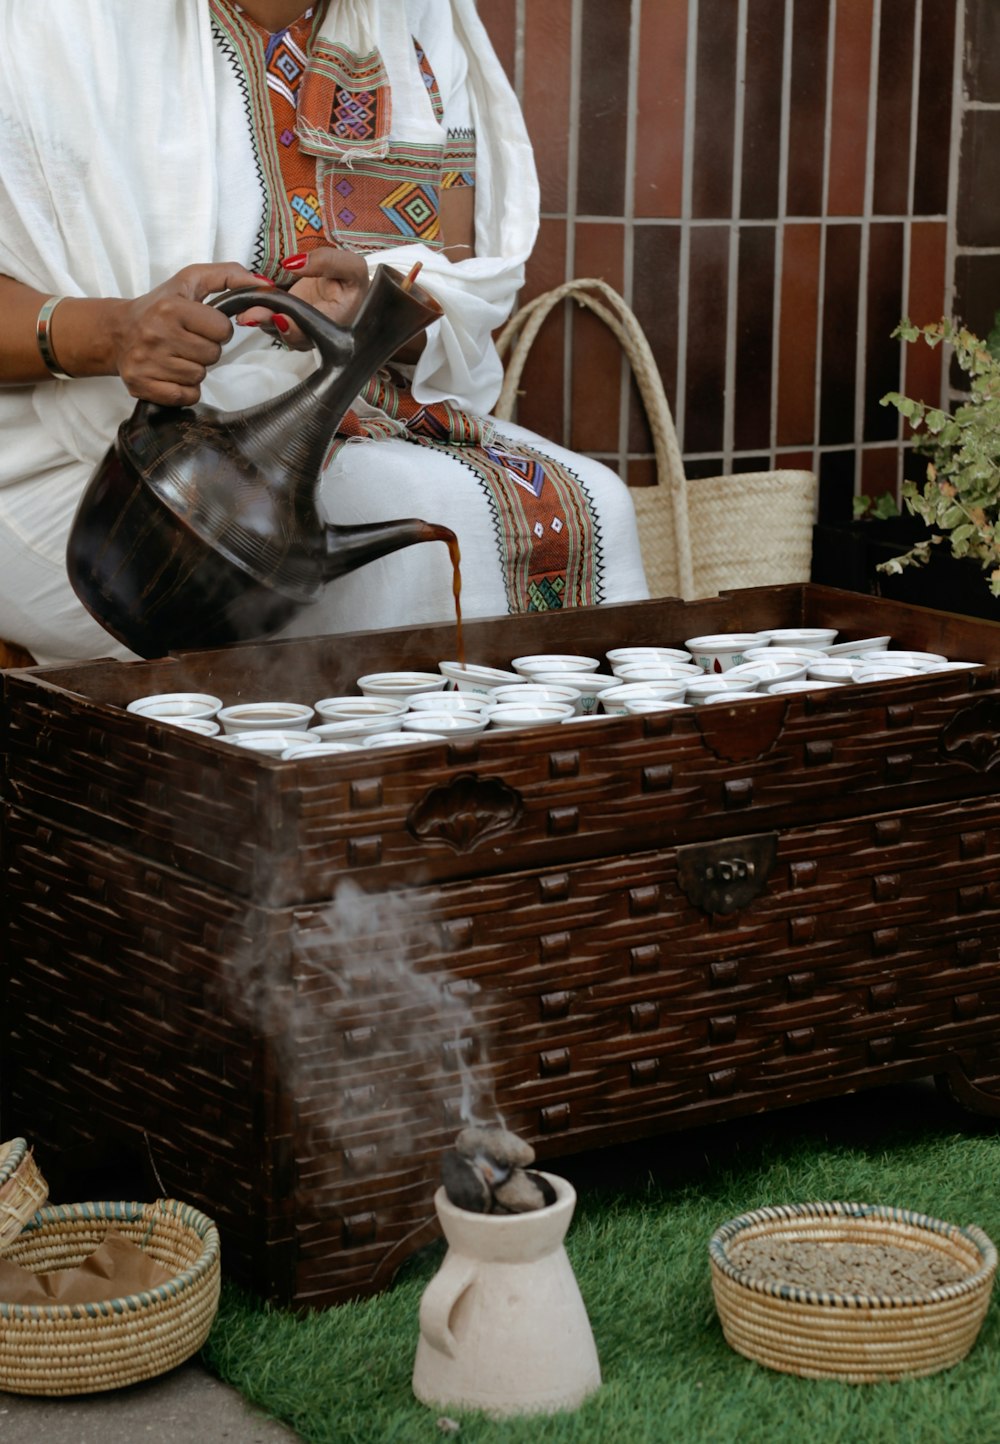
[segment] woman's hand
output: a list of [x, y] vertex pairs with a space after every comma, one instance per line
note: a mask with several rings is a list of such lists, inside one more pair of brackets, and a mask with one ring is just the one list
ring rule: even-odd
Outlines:
[[[287, 290], [307, 302], [338, 324], [348, 326], [353, 320], [368, 290], [369, 274], [365, 258], [356, 252], [332, 247], [317, 247], [305, 255], [292, 256], [281, 262], [286, 271], [299, 277]], [[294, 321], [287, 317], [278, 315], [261, 304], [242, 312], [238, 318], [238, 324], [276, 328], [286, 346], [301, 350], [310, 349], [314, 344]]]
[[146, 295], [118, 304], [110, 320], [111, 363], [133, 397], [168, 406], [188, 406], [196, 403], [208, 368], [219, 360], [223, 346], [233, 333], [230, 319], [204, 301], [209, 296], [237, 286], [260, 286], [267, 283], [237, 263], [189, 265]]

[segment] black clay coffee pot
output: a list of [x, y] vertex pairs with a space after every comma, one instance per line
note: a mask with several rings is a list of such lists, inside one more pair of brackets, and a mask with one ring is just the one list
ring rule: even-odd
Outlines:
[[316, 496], [323, 462], [339, 422], [367, 381], [402, 346], [441, 314], [434, 300], [387, 265], [379, 267], [352, 327], [342, 328], [296, 296], [272, 289], [242, 288], [225, 293], [212, 303], [227, 316], [264, 302], [272, 311], [292, 317], [318, 348], [321, 364], [303, 382], [271, 401], [226, 414], [206, 404], [174, 409], [139, 401], [95, 471], [81, 498], [68, 540], [67, 566], [70, 582], [85, 607], [108, 632], [137, 654], [151, 659], [179, 649], [221, 646], [271, 635], [314, 600], [328, 581], [390, 552], [426, 540], [454, 541], [449, 530], [414, 518], [357, 526], [332, 526], [319, 517]]

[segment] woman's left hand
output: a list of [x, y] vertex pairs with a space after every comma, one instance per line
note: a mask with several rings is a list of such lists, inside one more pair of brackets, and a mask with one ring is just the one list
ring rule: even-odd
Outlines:
[[[369, 274], [365, 258], [355, 252], [332, 247], [318, 247], [305, 254], [286, 258], [281, 264], [286, 271], [299, 277], [288, 289], [289, 293], [300, 297], [340, 325], [347, 326], [352, 322], [368, 290]], [[311, 350], [313, 343], [291, 318], [274, 313], [262, 304], [240, 313], [237, 324], [275, 328], [286, 346], [295, 349]]]

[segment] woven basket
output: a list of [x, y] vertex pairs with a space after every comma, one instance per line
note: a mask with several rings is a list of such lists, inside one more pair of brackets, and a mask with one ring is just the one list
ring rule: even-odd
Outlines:
[[599, 317], [617, 337], [631, 365], [652, 432], [658, 484], [630, 490], [637, 515], [641, 551], [651, 596], [709, 597], [728, 589], [808, 582], [811, 570], [812, 536], [818, 486], [813, 472], [798, 470], [735, 473], [688, 481], [666, 395], [649, 343], [631, 309], [614, 289], [600, 279], [581, 279], [565, 283], [525, 304], [509, 321], [496, 340], [501, 356], [510, 355], [495, 415], [502, 420], [512, 417], [525, 360], [537, 333], [550, 312], [565, 299], [573, 299]]
[[[821, 1202], [760, 1210], [725, 1223], [710, 1239], [709, 1251], [715, 1300], [727, 1342], [741, 1354], [773, 1369], [806, 1377], [865, 1383], [932, 1374], [958, 1363], [973, 1346], [987, 1310], [998, 1257], [991, 1240], [976, 1226], [963, 1228], [908, 1211], [857, 1203]], [[791, 1242], [801, 1241], [876, 1245], [939, 1251], [967, 1272], [961, 1281], [920, 1294], [900, 1296], [816, 1292], [788, 1284], [769, 1282], [735, 1266], [730, 1256], [735, 1244], [761, 1238]]]
[[40, 1209], [5, 1256], [36, 1273], [76, 1266], [98, 1247], [111, 1228], [141, 1248], [173, 1275], [165, 1284], [136, 1295], [65, 1305], [18, 1305], [0, 1302], [0, 1390], [30, 1395], [66, 1395], [96, 1392], [123, 1387], [165, 1372], [189, 1358], [205, 1341], [218, 1308], [220, 1284], [220, 1252], [217, 1228], [205, 1215], [178, 1201], [162, 1199], [148, 1204], [125, 1202], [85, 1203]]
[[0, 1143], [0, 1254], [20, 1234], [25, 1224], [48, 1197], [47, 1185], [23, 1137]]

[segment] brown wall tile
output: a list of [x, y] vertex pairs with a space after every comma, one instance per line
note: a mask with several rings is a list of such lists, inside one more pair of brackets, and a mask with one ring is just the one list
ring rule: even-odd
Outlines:
[[[681, 230], [677, 225], [639, 226], [635, 233], [633, 260], [633, 309], [652, 350], [672, 414], [676, 405], [676, 380], [678, 349], [678, 309]], [[630, 406], [630, 449], [645, 450], [652, 446], [643, 408], [633, 384]]]
[[734, 446], [738, 450], [769, 447], [771, 427], [771, 386], [773, 354], [775, 231], [773, 227], [755, 226], [740, 228], [739, 246], [734, 415]]
[[738, 6], [731, 0], [700, 0], [696, 67], [696, 106], [692, 190], [693, 215], [697, 218], [727, 218], [731, 215], [732, 191]]
[[957, 240], [962, 246], [996, 247], [1000, 241], [1000, 186], [997, 182], [997, 156], [1000, 151], [1000, 110], [969, 110], [965, 113], [959, 169], [959, 191], [957, 225]]
[[685, 411], [685, 450], [694, 452], [721, 450], [724, 439], [725, 349], [718, 340], [726, 333], [729, 250], [729, 230], [722, 226], [697, 228], [692, 231], [688, 294], [687, 361], [687, 387]]
[[872, 497], [882, 495], [887, 492], [897, 495], [897, 475], [899, 455], [896, 447], [882, 447], [864, 448], [861, 459], [861, 493]]
[[568, 171], [569, 157], [571, 73], [571, 36], [572, 0], [529, 0], [526, 9], [525, 32], [525, 91], [523, 107], [526, 122], [533, 142], [541, 192], [542, 211], [566, 212], [568, 206], [569, 184]]
[[[815, 465], [846, 486], [864, 468], [865, 486], [898, 451], [895, 422], [878, 400], [900, 383], [901, 354], [890, 333], [904, 310], [919, 320], [937, 319], [946, 305], [952, 58], [961, 6], [966, 5], [967, 81], [978, 99], [1000, 99], [1000, 0], [881, 0], [877, 106], [868, 104], [874, 0], [748, 0], [742, 134], [735, 138], [738, 0], [479, 0], [479, 8], [508, 73], [514, 73], [518, 24], [525, 24], [524, 108], [538, 163], [545, 220], [527, 275], [524, 299], [557, 285], [568, 275], [599, 274], [621, 291], [628, 275], [632, 303], [654, 351], [672, 408], [683, 382], [685, 445], [692, 476], [769, 463]], [[565, 316], [552, 317], [537, 339], [523, 379], [520, 421], [585, 452], [618, 456], [622, 350], [598, 319], [572, 308], [572, 356], [564, 356]], [[976, 329], [986, 332], [1000, 303], [1000, 196], [993, 157], [1000, 152], [1000, 113], [974, 109], [968, 116], [961, 163], [959, 243], [980, 248], [957, 258], [955, 311]], [[872, 191], [876, 216], [905, 218], [870, 226], [863, 371], [856, 368], [861, 224], [826, 225], [826, 261], [820, 276], [822, 221], [863, 215], [869, 121], [876, 126]], [[651, 441], [636, 388], [627, 389], [632, 479], [649, 475]], [[907, 391], [937, 399], [937, 354], [912, 346], [903, 353]], [[570, 114], [573, 17], [581, 21], [580, 115]], [[823, 196], [828, 45], [833, 39], [829, 195]], [[740, 224], [739, 283], [733, 315], [727, 315], [730, 239]], [[628, 96], [630, 23], [641, 23], [635, 95]], [[916, 122], [917, 161], [911, 216], [906, 219], [910, 125]], [[783, 47], [790, 39], [787, 137], [781, 142]], [[688, 332], [682, 349], [678, 332], [681, 268], [684, 257]], [[625, 176], [630, 107], [637, 117], [634, 177]], [[690, 188], [693, 225], [682, 217], [685, 153], [693, 160]], [[738, 216], [733, 215], [734, 145], [743, 168]], [[695, 131], [685, 152], [685, 99], [694, 93]], [[856, 455], [854, 429], [860, 395], [867, 439]], [[919, 99], [910, 107], [913, 59], [919, 37]], [[780, 289], [780, 334], [772, 336], [772, 286]], [[772, 350], [777, 351], [777, 419], [771, 419]], [[906, 229], [910, 236], [908, 294], [902, 295]], [[724, 457], [728, 404], [735, 455]], [[580, 175], [568, 175], [571, 150], [580, 155]], [[725, 395], [728, 346], [735, 385]], [[567, 365], [572, 414], [563, 415]], [[816, 366], [820, 371], [820, 415], [815, 415]], [[780, 224], [782, 213], [811, 222]], [[787, 177], [778, 175], [782, 153], [787, 153]], [[700, 33], [687, 34], [692, 15]]]
[[517, 16], [517, 0], [490, 0], [489, 4], [482, 7], [481, 18], [489, 36], [492, 46], [512, 83], [515, 79], [516, 28]]
[[864, 202], [867, 135], [869, 120], [869, 81], [873, 17], [872, 12], [873, 0], [850, 0], [836, 9], [835, 44], [831, 124], [828, 211], [832, 216], [860, 215]]
[[[919, 326], [941, 319], [945, 289], [947, 232], [944, 222], [921, 222], [912, 224], [909, 292], [906, 310], [908, 317]], [[905, 394], [937, 405], [941, 400], [941, 369], [940, 352], [922, 344], [903, 347], [904, 384], [902, 388]]]
[[580, 167], [577, 182], [577, 209], [583, 215], [623, 215], [624, 209], [628, 103], [629, 6], [623, 3], [609, 5], [606, 0], [583, 0], [581, 79], [582, 100], [579, 118]]
[[955, 315], [978, 336], [985, 338], [993, 327], [995, 314], [1000, 308], [1000, 254], [994, 252], [975, 255], [958, 255], [955, 265]]
[[778, 214], [781, 134], [781, 98], [785, 0], [748, 0], [745, 95], [742, 146], [741, 216], [745, 218], [764, 219]]
[[966, 36], [964, 81], [970, 99], [983, 102], [1000, 102], [1000, 9], [995, 0], [966, 0]]
[[820, 285], [820, 250], [821, 234], [819, 225], [800, 224], [787, 226], [784, 231], [778, 383], [778, 444], [782, 446], [802, 444], [812, 439], [814, 432], [816, 346]]
[[684, 121], [686, 77], [687, 10], [684, 4], [642, 0], [640, 31], [636, 164], [634, 209], [637, 217], [680, 217], [682, 204]]
[[[524, 393], [518, 400], [517, 421], [556, 441], [567, 441], [563, 383], [565, 362], [563, 311], [559, 308], [542, 326], [533, 343], [523, 371], [520, 389]], [[546, 291], [556, 288], [566, 279], [566, 228], [562, 220], [542, 220], [535, 249], [528, 267], [525, 287], [520, 298], [522, 304]]]
[[875, 223], [870, 227], [866, 329], [864, 439], [873, 441], [894, 439], [896, 432], [895, 419], [890, 409], [879, 404], [886, 391], [898, 388], [900, 361], [900, 343], [891, 337], [905, 310], [902, 292], [904, 228], [901, 223]]
[[[951, 115], [953, 98], [951, 57], [955, 44], [956, 0], [923, 0], [916, 145], [918, 160], [914, 182], [914, 212], [923, 215], [942, 215], [947, 211], [950, 158]], [[994, 0], [988, 1], [996, 11]]]
[[915, 0], [882, 0], [877, 89], [875, 100], [876, 127], [872, 205], [875, 215], [900, 215], [906, 212], [908, 203], [911, 106], [912, 97]]
[[[619, 444], [619, 420], [622, 352], [619, 342], [601, 320], [590, 312], [574, 306], [572, 324], [573, 345], [571, 443], [575, 449], [585, 452], [617, 452]], [[576, 274], [580, 277], [599, 277], [620, 292], [623, 282], [624, 252], [624, 227], [619, 223], [580, 223], [576, 230], [577, 256]]]
[[810, 0], [805, 6], [800, 1], [793, 6], [790, 93], [791, 122], [788, 137], [788, 169], [786, 211], [791, 216], [818, 216], [823, 211], [823, 169], [829, 17], [829, 0]]
[[858, 224], [845, 223], [828, 227], [824, 282], [822, 352], [820, 398], [820, 442], [826, 444], [834, 444], [852, 439], [854, 434], [858, 289], [861, 232]]

